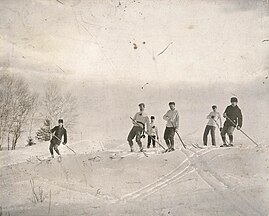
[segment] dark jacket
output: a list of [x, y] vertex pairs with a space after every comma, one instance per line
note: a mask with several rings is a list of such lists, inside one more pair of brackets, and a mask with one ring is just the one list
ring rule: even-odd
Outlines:
[[227, 116], [228, 117], [234, 122], [234, 125], [227, 117], [226, 119], [225, 124], [224, 122], [224, 126], [234, 126], [238, 124], [238, 126], [242, 127], [242, 123], [243, 119], [242, 114], [240, 108], [236, 105], [234, 108], [231, 104], [230, 106], [228, 106], [224, 112]]
[[64, 127], [56, 126], [52, 129], [51, 130], [52, 136], [51, 143], [59, 145], [61, 143], [62, 137], [63, 135], [64, 137], [64, 143], [67, 143], [67, 132], [65, 128]]

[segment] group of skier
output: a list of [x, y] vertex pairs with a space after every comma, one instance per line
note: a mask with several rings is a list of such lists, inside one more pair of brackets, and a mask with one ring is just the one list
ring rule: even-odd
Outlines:
[[[158, 129], [154, 122], [155, 118], [154, 116], [151, 116], [151, 121], [149, 121], [149, 119], [148, 115], [144, 112], [145, 108], [145, 104], [141, 102], [138, 106], [140, 111], [135, 114], [134, 118], [132, 118], [133, 122], [133, 126], [130, 132], [129, 133], [127, 140], [129, 143], [132, 152], [134, 151], [133, 146], [133, 139], [135, 138], [141, 152], [143, 151], [143, 147], [142, 143], [141, 138], [145, 137], [144, 133], [148, 134], [148, 143], [147, 147], [149, 148], [152, 141], [153, 143], [153, 147], [155, 147], [155, 143], [159, 141]], [[168, 148], [167, 151], [173, 151], [175, 150], [174, 145], [174, 140], [175, 132], [177, 132], [179, 127], [179, 113], [176, 109], [175, 106], [175, 102], [170, 102], [169, 105], [170, 108], [163, 117], [164, 120], [167, 121], [164, 136], [165, 141]]]
[[[217, 110], [217, 106], [215, 105], [212, 106], [212, 110], [207, 117], [209, 120], [205, 128], [203, 136], [203, 144], [207, 147], [207, 139], [210, 131], [213, 146], [216, 146], [215, 131], [217, 127], [220, 131], [223, 143], [220, 147], [229, 147], [233, 146], [233, 132], [236, 127], [239, 131], [242, 126], [242, 119], [243, 121], [242, 113], [240, 109], [237, 104], [238, 103], [238, 99], [232, 96], [231, 101], [231, 105], [227, 106], [222, 116], [226, 119], [222, 128], [221, 114]], [[148, 117], [148, 116], [145, 112], [145, 104], [140, 102], [139, 107], [139, 111], [135, 114], [134, 118], [131, 118], [133, 122], [133, 126], [129, 134], [127, 139], [132, 153], [134, 151], [133, 144], [133, 139], [135, 139], [142, 153], [143, 149], [141, 138], [145, 138], [145, 134], [148, 135], [148, 139], [147, 148], [150, 148], [151, 144], [155, 149], [156, 145], [156, 142], [160, 144], [159, 142], [160, 138], [159, 139], [158, 129], [155, 123], [155, 116]], [[163, 118], [166, 122], [166, 127], [164, 133], [164, 139], [166, 143], [167, 147], [166, 151], [170, 152], [175, 150], [174, 143], [174, 137], [176, 132], [178, 135], [179, 123], [179, 113], [176, 109], [175, 102], [169, 102], [169, 110], [164, 114]], [[59, 125], [54, 127], [51, 131], [52, 136], [49, 147], [51, 158], [54, 158], [54, 152], [55, 150], [60, 160], [61, 156], [58, 147], [62, 141], [62, 137], [64, 138], [63, 142], [64, 146], [67, 142], [67, 132], [63, 125], [63, 119], [59, 119], [58, 122]], [[226, 134], [228, 134], [229, 142], [226, 139]]]
[[[212, 145], [216, 147], [216, 143], [215, 132], [217, 127], [220, 131], [223, 143], [220, 147], [233, 147], [233, 134], [235, 127], [239, 130], [241, 129], [243, 120], [242, 113], [238, 105], [238, 99], [235, 97], [231, 97], [231, 105], [227, 106], [222, 116], [226, 119], [222, 128], [222, 123], [221, 116], [219, 112], [217, 112], [217, 106], [215, 105], [212, 106], [212, 110], [207, 117], [209, 120], [205, 128], [203, 136], [203, 142], [204, 146], [207, 146], [207, 140], [209, 131], [211, 135]], [[133, 127], [129, 133], [127, 140], [130, 146], [131, 152], [135, 151], [134, 150], [133, 145], [133, 139], [135, 139], [142, 153], [143, 149], [141, 138], [144, 138], [146, 133], [148, 136], [148, 141], [147, 148], [149, 148], [152, 142], [154, 148], [157, 141], [159, 144], [159, 138], [157, 126], [155, 124], [155, 117], [151, 115], [150, 120], [148, 116], [145, 112], [145, 104], [140, 102], [139, 106], [139, 110], [132, 119], [133, 123]], [[174, 139], [175, 133], [178, 133], [179, 125], [179, 113], [175, 106], [175, 102], [169, 102], [169, 109], [163, 117], [166, 122], [166, 126], [164, 134], [164, 139], [166, 143], [168, 152], [175, 150], [174, 143]], [[226, 135], [228, 133], [229, 141], [226, 140]]]

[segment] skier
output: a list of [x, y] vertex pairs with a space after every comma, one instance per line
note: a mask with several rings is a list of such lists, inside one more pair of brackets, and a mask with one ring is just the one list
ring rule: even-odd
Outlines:
[[[238, 100], [236, 97], [232, 97], [231, 100], [231, 105], [228, 106], [224, 112], [223, 117], [226, 118], [223, 129], [221, 130], [221, 134], [223, 143], [224, 144], [219, 147], [225, 147], [229, 146], [232, 147], [233, 145], [233, 133], [235, 126], [236, 126], [238, 130], [241, 129], [242, 125], [243, 118], [242, 115], [240, 108], [237, 106]], [[228, 134], [230, 143], [229, 144], [228, 146], [226, 143], [226, 133]]]
[[50, 130], [52, 134], [52, 137], [50, 142], [49, 151], [50, 149], [51, 158], [54, 158], [53, 148], [58, 155], [60, 161], [61, 157], [58, 147], [61, 144], [62, 140], [62, 136], [64, 136], [63, 146], [64, 145], [67, 143], [67, 132], [65, 128], [63, 126], [63, 119], [59, 119], [58, 122], [59, 125], [54, 127], [54, 128]]
[[[204, 146], [207, 146], [207, 139], [209, 132], [211, 133], [212, 145], [215, 146], [216, 146], [215, 131], [217, 125], [219, 129], [220, 127], [220, 132], [222, 127], [222, 122], [220, 113], [218, 112], [217, 111], [217, 106], [213, 104], [212, 109], [214, 111], [210, 112], [210, 113], [207, 117], [209, 120], [205, 128], [203, 136], [203, 140]], [[219, 120], [219, 124], [218, 126], [218, 122]]]
[[132, 152], [134, 151], [133, 146], [133, 141], [132, 141], [136, 136], [136, 141], [139, 147], [141, 152], [143, 151], [143, 148], [141, 140], [142, 135], [144, 137], [146, 136], [143, 134], [146, 128], [147, 128], [148, 131], [149, 125], [149, 118], [145, 112], [144, 113], [145, 108], [145, 104], [144, 103], [140, 103], [138, 106], [140, 111], [136, 113], [133, 119], [134, 120], [132, 129], [131, 130], [129, 133], [127, 140], [129, 143], [131, 151]]
[[151, 121], [149, 125], [149, 127], [148, 134], [149, 132], [148, 141], [147, 148], [151, 148], [150, 147], [152, 141], [153, 148], [155, 148], [155, 143], [156, 137], [158, 141], [159, 140], [158, 131], [158, 129], [156, 125], [155, 124], [155, 117], [153, 116], [150, 117]]
[[175, 132], [179, 131], [178, 130], [179, 124], [179, 113], [175, 108], [175, 102], [169, 102], [170, 111], [169, 109], [166, 114], [163, 117], [163, 119], [167, 121], [167, 122], [164, 134], [164, 138], [168, 148], [168, 151], [174, 151], [174, 140]]

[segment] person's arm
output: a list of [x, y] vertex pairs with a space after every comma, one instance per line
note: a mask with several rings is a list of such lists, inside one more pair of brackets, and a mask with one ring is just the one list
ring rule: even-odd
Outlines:
[[67, 142], [67, 132], [65, 128], [64, 135], [64, 143], [62, 144], [66, 144]]
[[228, 108], [227, 106], [223, 114], [223, 117], [226, 118], [228, 109]]
[[159, 140], [158, 129], [155, 125], [156, 132], [156, 136], [157, 140]]
[[169, 119], [168, 114], [169, 111], [167, 111], [167, 112], [163, 117], [163, 118], [165, 121], [169, 121], [170, 117]]
[[242, 113], [240, 109], [239, 108], [238, 117], [238, 127], [241, 128], [242, 127], [243, 119]]
[[133, 118], [136, 122], [137, 114], [138, 113], [136, 113]]
[[56, 131], [57, 127], [58, 126], [56, 126], [49, 131], [52, 133], [54, 133]]
[[179, 126], [179, 112], [177, 112], [175, 117], [175, 121], [176, 125], [175, 123], [175, 129], [178, 130]]
[[149, 134], [150, 123], [149, 118], [150, 117], [146, 116], [146, 120], [145, 125], [146, 126], [145, 131], [147, 131]]
[[207, 119], [210, 119], [211, 117], [211, 113], [213, 112], [210, 112], [208, 116], [207, 114]]
[[137, 125], [134, 123], [137, 122], [137, 113], [136, 113], [133, 118], [135, 122], [133, 122], [134, 125]]

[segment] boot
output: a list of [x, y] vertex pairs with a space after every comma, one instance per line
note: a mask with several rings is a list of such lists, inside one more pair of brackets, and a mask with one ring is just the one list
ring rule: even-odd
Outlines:
[[219, 147], [228, 147], [228, 145], [224, 143], [224, 144]]

